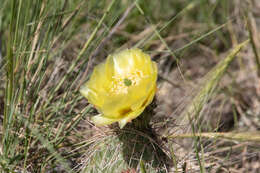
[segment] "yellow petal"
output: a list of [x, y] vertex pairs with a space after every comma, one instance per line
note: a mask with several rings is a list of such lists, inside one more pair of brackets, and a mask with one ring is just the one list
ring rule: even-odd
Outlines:
[[80, 93], [85, 97], [89, 99], [87, 100], [91, 103], [97, 103], [98, 101], [98, 96], [97, 92], [91, 89], [85, 85], [83, 85], [80, 90]]
[[107, 94], [106, 86], [108, 86], [111, 81], [105, 76], [104, 75], [106, 71], [105, 70], [105, 65], [103, 62], [95, 67], [92, 74], [91, 75], [90, 79], [81, 87], [80, 91], [84, 97], [85, 96], [88, 100], [89, 102], [97, 107], [101, 107], [103, 105], [104, 101], [104, 100], [103, 96]]
[[127, 48], [127, 50], [119, 52], [119, 53], [112, 55], [114, 66], [114, 71], [116, 76], [119, 76], [124, 75], [131, 72], [134, 67], [135, 67], [134, 64], [135, 63], [133, 57], [132, 59], [132, 55], [131, 53]]
[[101, 126], [104, 125], [108, 125], [118, 121], [120, 121], [120, 119], [116, 119], [108, 118], [106, 117], [101, 114], [91, 117], [91, 121], [92, 120], [94, 124]]
[[130, 107], [130, 104], [128, 100], [127, 96], [119, 95], [114, 95], [116, 96], [112, 96], [108, 97], [108, 95], [105, 99], [105, 102], [103, 106], [102, 107], [102, 113], [106, 115], [107, 117], [114, 118], [118, 118], [122, 117], [120, 110], [125, 108], [126, 107]]
[[137, 117], [143, 112], [147, 105], [149, 105], [152, 101], [156, 91], [156, 88], [154, 88], [151, 92], [147, 99], [145, 100], [144, 101], [140, 107], [134, 111], [130, 113], [124, 117], [119, 121], [119, 127], [122, 128], [129, 122], [130, 122]]
[[114, 75], [114, 63], [113, 56], [109, 55], [107, 59], [106, 58], [105, 67], [105, 73], [104, 76], [105, 74], [108, 80], [112, 80], [112, 78]]
[[144, 111], [145, 107], [142, 107], [130, 113], [126, 116], [119, 120], [119, 127], [122, 128], [129, 122], [130, 122], [137, 117]]
[[155, 85], [156, 84], [151, 84], [151, 79], [149, 78], [145, 78], [147, 79], [143, 79], [141, 83], [137, 86], [129, 87], [129, 89], [128, 94], [118, 95], [104, 96], [107, 98], [104, 98], [105, 101], [102, 107], [102, 113], [108, 117], [113, 118], [119, 118], [123, 116], [125, 116], [120, 112], [125, 109], [130, 108], [134, 110], [140, 107], [140, 106], [147, 98], [152, 89], [154, 89]]

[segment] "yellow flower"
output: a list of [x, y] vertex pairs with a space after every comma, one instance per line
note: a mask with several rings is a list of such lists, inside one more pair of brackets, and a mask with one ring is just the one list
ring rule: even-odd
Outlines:
[[156, 63], [151, 60], [150, 56], [146, 54], [139, 49], [127, 49], [115, 54], [109, 55], [106, 61], [96, 66], [89, 80], [81, 87], [80, 93], [88, 99], [89, 103], [93, 104], [100, 113], [99, 115], [92, 117], [92, 121], [97, 125], [104, 125], [111, 124], [115, 122], [119, 123], [120, 128], [124, 127], [126, 123], [137, 117], [144, 111], [145, 107], [151, 103], [155, 94], [156, 89], [157, 71]]

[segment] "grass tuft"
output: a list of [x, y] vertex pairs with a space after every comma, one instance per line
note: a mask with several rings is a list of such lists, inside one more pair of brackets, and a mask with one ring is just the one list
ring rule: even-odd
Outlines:
[[[99, 1], [93, 0], [84, 1], [78, 0], [42, 0], [24, 1], [10, 0], [0, 2], [0, 163], [0, 172], [119, 172], [124, 173], [147, 172], [260, 172], [259, 157], [260, 102], [259, 98], [260, 90], [259, 78], [260, 74], [259, 55], [259, 18], [260, 4], [257, 0], [247, 1], [239, 0], [235, 1], [179, 0], [174, 1], [126, 0]], [[158, 66], [158, 87], [156, 99], [143, 115], [145, 122], [137, 119], [123, 129], [119, 129], [116, 125], [97, 127], [90, 121], [90, 117], [99, 113], [78, 91], [80, 87], [88, 78], [95, 65], [103, 61], [107, 56], [115, 51], [133, 47], [138, 47], [149, 53]], [[132, 85], [126, 79], [126, 85]]]

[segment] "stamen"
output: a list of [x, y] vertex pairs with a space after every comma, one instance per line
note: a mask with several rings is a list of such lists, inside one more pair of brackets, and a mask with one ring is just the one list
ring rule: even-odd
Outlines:
[[127, 94], [128, 90], [128, 87], [133, 86], [135, 86], [139, 84], [141, 80], [141, 79], [145, 77], [142, 72], [142, 71], [137, 70], [131, 73], [126, 74], [123, 76], [113, 76], [112, 86], [111, 87], [110, 92], [116, 94]]

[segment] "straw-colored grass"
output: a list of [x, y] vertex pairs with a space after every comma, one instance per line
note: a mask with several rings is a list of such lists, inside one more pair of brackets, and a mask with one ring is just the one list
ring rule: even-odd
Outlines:
[[[29, 0], [25, 1], [9, 0], [0, 0], [0, 158], [0, 172], [111, 172], [115, 173], [156, 172], [260, 172], [259, 144], [260, 138], [260, 107], [259, 22], [260, 3], [256, 0], [247, 1], [239, 0], [235, 1], [179, 0], [174, 1], [168, 0], [159, 1], [139, 0], [132, 1], [128, 0], [90, 0], [86, 1], [76, 0]], [[156, 98], [140, 117], [120, 130], [116, 124], [97, 128], [90, 120], [90, 116], [96, 115], [97, 111], [79, 92], [80, 86], [87, 80], [94, 66], [103, 61], [110, 53], [130, 47], [137, 47], [149, 54], [158, 65], [158, 86]]]

